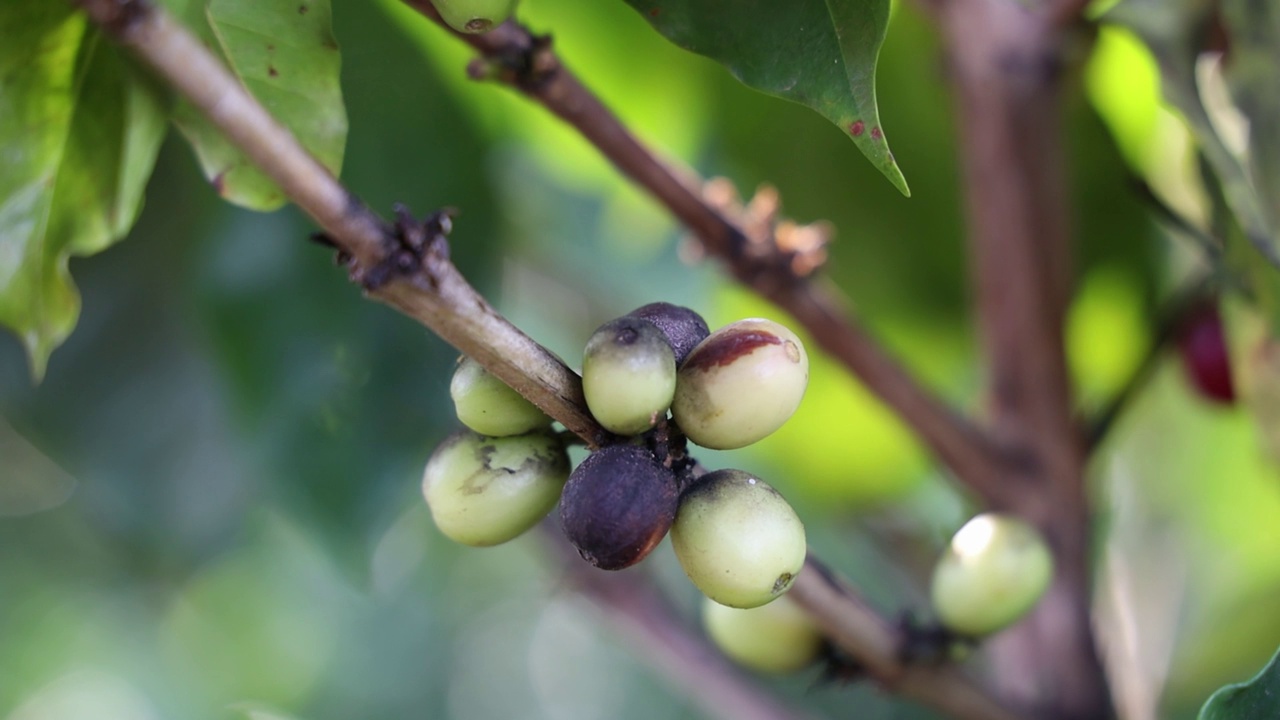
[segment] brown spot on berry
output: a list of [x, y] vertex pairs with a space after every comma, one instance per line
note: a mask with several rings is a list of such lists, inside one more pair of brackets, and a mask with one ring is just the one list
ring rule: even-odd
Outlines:
[[268, 65], [268, 75], [273, 78], [278, 76], [279, 74], [277, 70], [274, 66]]
[[649, 13], [650, 17], [656, 18], [660, 15], [661, 11], [660, 9], [655, 7], [650, 10]]
[[309, 11], [309, 7], [305, 4], [300, 4], [298, 8], [298, 14], [304, 15]]
[[864, 131], [865, 126], [863, 121], [859, 120], [851, 124], [849, 128], [850, 133], [855, 137], [861, 136]]
[[882, 139], [882, 132], [878, 126], [871, 128], [870, 135], [872, 139], [877, 141]]
[[783, 339], [771, 333], [751, 331], [723, 335], [711, 343], [706, 344], [697, 352], [690, 355], [682, 369], [695, 370], [708, 370], [713, 367], [728, 365], [763, 346], [783, 344]]

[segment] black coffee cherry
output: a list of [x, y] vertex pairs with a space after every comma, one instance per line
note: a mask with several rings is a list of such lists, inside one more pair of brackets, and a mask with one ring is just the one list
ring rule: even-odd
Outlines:
[[701, 315], [688, 308], [664, 302], [656, 302], [640, 307], [627, 315], [637, 317], [650, 321], [663, 333], [672, 348], [677, 366], [679, 366], [693, 349], [710, 334], [709, 327]]
[[647, 448], [627, 445], [616, 445], [602, 448], [588, 456], [571, 474], [561, 496], [561, 519], [565, 534], [585, 560], [602, 569], [617, 570], [634, 564], [645, 557], [665, 536], [674, 520], [678, 505], [677, 483], [671, 470], [663, 466]]

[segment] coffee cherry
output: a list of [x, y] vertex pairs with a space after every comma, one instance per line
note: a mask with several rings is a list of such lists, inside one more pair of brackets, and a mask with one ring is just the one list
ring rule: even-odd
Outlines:
[[423, 480], [423, 492], [436, 525], [444, 535], [459, 543], [475, 546], [493, 546], [515, 538], [533, 526], [553, 508], [569, 473], [568, 456], [560, 440], [552, 435], [540, 432], [497, 438], [481, 436], [467, 429], [451, 435], [438, 447], [426, 465]]
[[518, 0], [431, 0], [443, 20], [456, 31], [471, 34], [485, 33], [505, 21], [514, 13]]
[[782, 325], [766, 319], [749, 319], [733, 323], [712, 333], [691, 352], [680, 369], [672, 409], [674, 419], [690, 440], [709, 449], [732, 449], [749, 445], [771, 434], [788, 420], [800, 404], [808, 381], [808, 359], [802, 343], [796, 335]]
[[743, 609], [724, 606], [706, 597], [703, 602], [702, 618], [709, 637], [724, 654], [743, 666], [762, 673], [787, 673], [800, 670], [817, 660], [822, 650], [824, 639], [822, 633], [804, 611], [785, 595], [762, 607]]
[[1234, 403], [1235, 395], [1231, 364], [1226, 345], [1221, 318], [1215, 306], [1207, 304], [1189, 315], [1178, 336], [1178, 345], [1183, 366], [1189, 380], [1204, 398], [1217, 403], [1227, 405]]
[[458, 419], [469, 428], [482, 435], [500, 437], [522, 434], [549, 426], [552, 421], [550, 417], [471, 358], [463, 357], [452, 378], [450, 390]]
[[665, 416], [675, 391], [676, 373], [674, 357], [671, 348], [662, 332], [649, 321], [634, 317], [622, 317], [606, 323], [594, 332], [585, 347], [582, 374], [585, 399], [592, 414], [601, 425], [612, 432], [623, 435], [635, 435], [649, 429]]
[[806, 540], [804, 526], [792, 508], [779, 493], [761, 480], [741, 470], [722, 469], [705, 475], [684, 493], [672, 531], [672, 546], [686, 574], [706, 596], [719, 603], [738, 608], [756, 607], [772, 601], [788, 589], [803, 566], [806, 554]]
[[988, 513], [974, 517], [955, 534], [948, 549], [938, 563], [933, 574], [931, 596], [935, 611], [943, 625], [960, 635], [979, 637], [995, 632], [1014, 623], [1031, 609], [1047, 589], [1053, 575], [1053, 560], [1047, 545], [1035, 529], [1020, 519], [996, 513]]
[[640, 307], [628, 314], [632, 317], [638, 317], [652, 322], [664, 335], [672, 348], [677, 366], [681, 364], [695, 346], [709, 335], [709, 329], [706, 322], [700, 314], [688, 308], [664, 302], [657, 302]]
[[674, 475], [647, 448], [628, 445], [602, 447], [590, 455], [572, 472], [561, 497], [561, 521], [566, 536], [588, 562], [601, 569], [614, 570], [625, 568], [644, 558], [663, 538], [671, 526], [677, 510], [678, 490]]

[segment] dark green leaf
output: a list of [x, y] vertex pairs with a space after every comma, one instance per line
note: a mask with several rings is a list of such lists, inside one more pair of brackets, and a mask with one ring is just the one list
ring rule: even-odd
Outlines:
[[1198, 720], [1272, 720], [1280, 716], [1280, 650], [1259, 674], [1249, 681], [1225, 686], [1213, 694], [1199, 712]]
[[904, 195], [911, 194], [889, 148], [879, 119], [875, 93], [875, 68], [889, 20], [890, 0], [790, 0], [783, 2], [756, 0], [626, 0], [660, 32], [677, 45], [725, 64], [740, 81], [755, 89], [804, 104], [828, 118], [849, 135], [864, 154]]
[[[340, 59], [337, 43], [331, 31], [331, 12], [328, 0], [208, 0], [203, 19], [186, 12], [193, 31], [202, 35], [208, 44], [221, 52], [233, 72], [278, 121], [287, 126], [307, 149], [336, 176], [340, 172], [347, 133], [347, 119], [339, 83]], [[189, 104], [180, 103], [174, 120], [193, 146], [205, 174], [227, 201], [256, 210], [275, 210], [287, 201], [282, 192], [223, 137], [222, 133]]]
[[67, 271], [70, 256], [95, 254], [121, 238], [135, 221], [166, 125], [162, 96], [67, 2], [7, 2], [0, 5], [0, 135], [0, 157], [4, 158], [0, 181], [0, 323], [15, 331], [26, 345], [34, 376], [41, 377], [51, 351], [67, 337], [76, 322], [81, 302]]

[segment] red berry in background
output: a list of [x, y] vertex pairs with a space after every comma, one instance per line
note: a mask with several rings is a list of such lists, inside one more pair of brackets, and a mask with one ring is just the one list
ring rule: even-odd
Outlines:
[[1206, 305], [1193, 311], [1186, 320], [1179, 334], [1178, 341], [1180, 353], [1186, 373], [1193, 386], [1207, 399], [1222, 404], [1230, 404], [1236, 401], [1230, 363], [1221, 318], [1216, 307], [1212, 305]]

